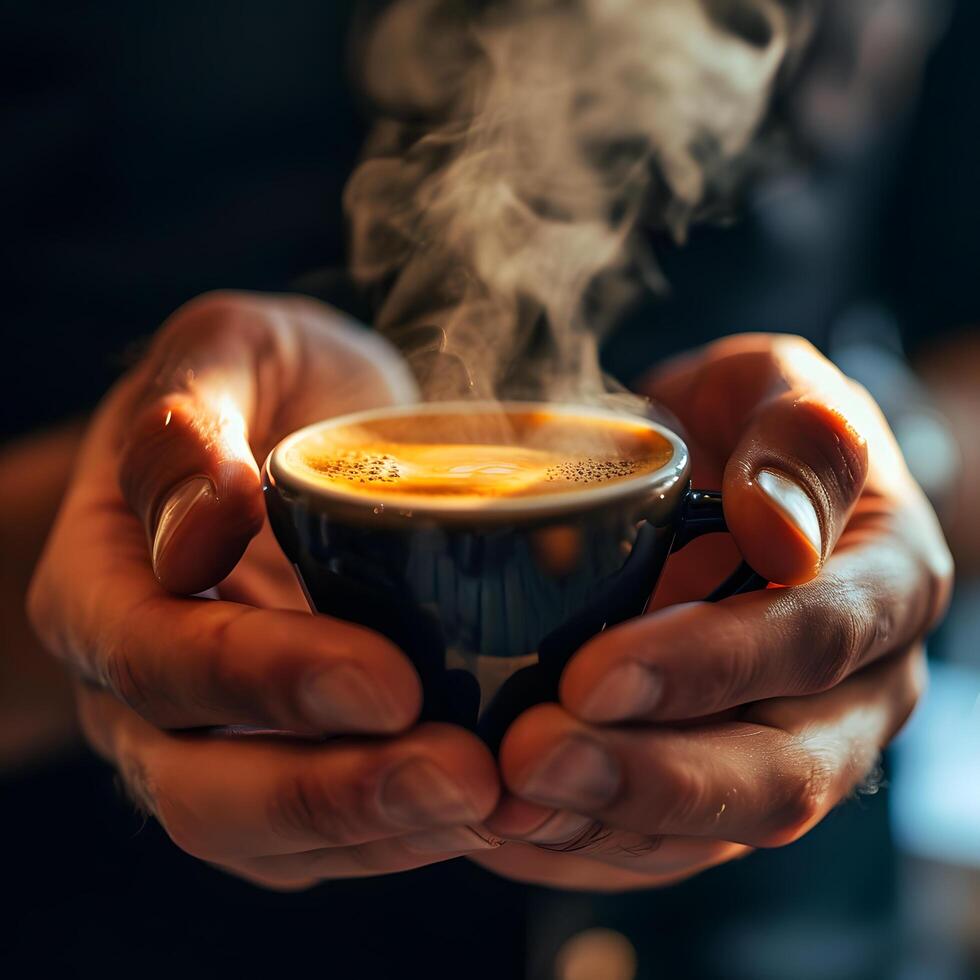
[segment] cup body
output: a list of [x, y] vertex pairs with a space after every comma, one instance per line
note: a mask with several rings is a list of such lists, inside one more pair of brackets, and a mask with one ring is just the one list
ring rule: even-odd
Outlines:
[[[425, 413], [488, 411], [481, 403], [440, 404], [377, 410], [333, 420], [296, 432], [273, 450], [262, 471], [267, 507], [274, 534], [294, 567], [313, 610], [363, 625], [387, 636], [411, 658], [423, 682], [426, 716], [472, 725], [493, 706], [503, 686], [515, 686], [514, 676], [537, 664], [542, 648], [589, 612], [587, 633], [614, 619], [600, 604], [632, 602], [638, 615], [659, 572], [669, 546], [652, 545], [641, 564], [635, 552], [641, 528], [670, 527], [687, 487], [689, 464], [687, 449], [675, 433], [653, 422], [626, 416], [624, 420], [648, 426], [670, 441], [673, 453], [667, 465], [641, 476], [569, 493], [492, 501], [470, 511], [433, 505], [408, 509], [381, 503], [368, 494], [354, 502], [287, 468], [283, 461], [290, 444], [315, 429], [396, 416], [419, 416], [423, 426]], [[547, 412], [624, 419], [602, 409], [548, 405]], [[629, 589], [621, 584], [631, 565], [643, 564]], [[503, 403], [493, 411], [528, 411], [527, 403]]]

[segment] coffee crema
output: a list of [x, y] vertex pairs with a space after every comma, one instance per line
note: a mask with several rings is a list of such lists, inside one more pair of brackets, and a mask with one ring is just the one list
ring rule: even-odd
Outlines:
[[287, 468], [336, 492], [367, 498], [438, 501], [466, 505], [498, 499], [560, 494], [608, 485], [651, 473], [670, 462], [674, 449], [665, 437], [643, 424], [584, 412], [580, 415], [542, 411], [423, 412], [350, 424], [325, 423], [291, 445], [283, 461]]

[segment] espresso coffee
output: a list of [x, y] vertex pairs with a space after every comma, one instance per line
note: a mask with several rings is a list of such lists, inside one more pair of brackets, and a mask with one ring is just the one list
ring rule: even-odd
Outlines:
[[542, 496], [587, 490], [644, 476], [669, 464], [673, 454], [671, 443], [653, 428], [621, 416], [539, 410], [503, 413], [485, 409], [478, 412], [428, 412], [343, 424], [323, 423], [289, 446], [283, 461], [291, 471], [314, 481], [330, 492], [411, 504], [413, 499], [453, 506], [505, 498]]

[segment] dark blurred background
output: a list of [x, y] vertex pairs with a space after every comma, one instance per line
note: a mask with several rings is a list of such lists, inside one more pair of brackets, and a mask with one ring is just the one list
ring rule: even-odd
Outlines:
[[[192, 860], [131, 811], [107, 770], [78, 743], [63, 708], [69, 699], [50, 668], [17, 665], [17, 631], [4, 629], [0, 702], [0, 824], [8, 844], [3, 876], [9, 903], [0, 934], [0, 960], [18, 976], [84, 968], [108, 975], [231, 976], [310, 969], [336, 977], [517, 977], [612, 980], [677, 976], [741, 978], [980, 978], [980, 537], [973, 509], [980, 470], [980, 304], [976, 234], [980, 219], [980, 75], [976, 68], [980, 4], [867, 0], [847, 5], [797, 95], [796, 112], [811, 138], [806, 161], [759, 184], [733, 227], [697, 229], [685, 248], [655, 242], [672, 291], [628, 313], [605, 347], [605, 365], [625, 382], [664, 356], [733, 331], [774, 330], [805, 334], [872, 390], [885, 409], [914, 469], [944, 518], [961, 570], [954, 608], [932, 645], [933, 687], [889, 758], [882, 789], [841, 807], [804, 840], [663, 892], [621, 897], [568, 896], [509, 884], [465, 863], [381, 879], [327, 884], [304, 895], [265, 894]], [[295, 1], [151, 5], [108, 0], [99, 5], [0, 3], [2, 290], [6, 326], [0, 368], [0, 438], [12, 444], [88, 412], [165, 317], [182, 302], [211, 288], [289, 289], [318, 269], [343, 267], [345, 238], [339, 198], [366, 129], [345, 60], [352, 4]], [[22, 588], [0, 560], [5, 609], [22, 602]], [[586, 973], [591, 954], [607, 972]], [[16, 530], [0, 552], [17, 552]]]

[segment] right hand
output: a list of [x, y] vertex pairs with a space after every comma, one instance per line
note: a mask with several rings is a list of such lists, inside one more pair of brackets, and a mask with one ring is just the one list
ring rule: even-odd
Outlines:
[[[302, 888], [319, 880], [403, 870], [493, 846], [469, 828], [492, 812], [500, 790], [494, 760], [476, 736], [448, 725], [415, 724], [421, 705], [420, 683], [409, 660], [386, 639], [361, 627], [309, 614], [265, 520], [257, 461], [286, 433], [324, 417], [413, 397], [412, 381], [396, 355], [376, 336], [352, 326], [326, 307], [299, 297], [211, 294], [182, 307], [164, 326], [144, 361], [110, 392], [93, 419], [66, 495], [31, 586], [28, 609], [42, 642], [76, 674], [80, 722], [93, 747], [117, 766], [132, 794], [186, 851], [269, 887]], [[215, 732], [226, 725], [292, 732], [312, 740]], [[188, 597], [220, 584], [221, 600]]]

